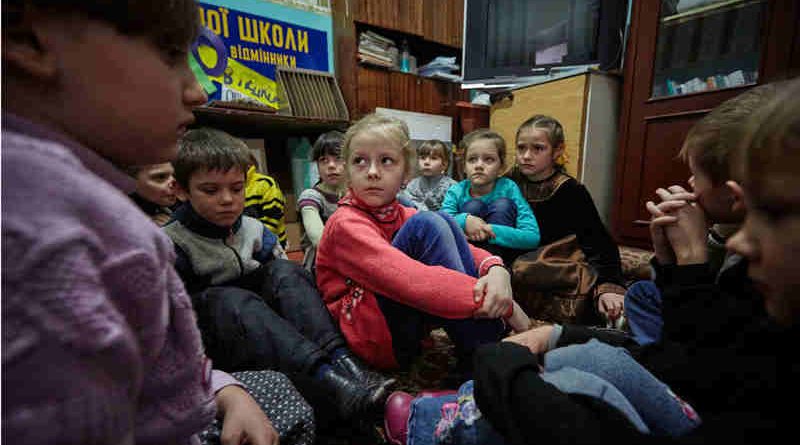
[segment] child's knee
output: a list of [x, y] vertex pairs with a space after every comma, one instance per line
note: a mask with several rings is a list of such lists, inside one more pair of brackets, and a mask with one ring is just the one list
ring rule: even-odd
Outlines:
[[586, 370], [587, 368], [596, 369], [607, 366], [616, 367], [628, 360], [632, 360], [628, 352], [623, 348], [609, 345], [592, 338], [588, 343], [567, 346], [555, 349], [546, 353], [545, 360], [545, 370], [550, 371], [558, 370], [564, 367], [574, 367], [578, 369]]
[[466, 213], [477, 216], [482, 217], [488, 212], [488, 205], [484, 202], [478, 199], [471, 199], [463, 204], [460, 209], [459, 209], [461, 213]]

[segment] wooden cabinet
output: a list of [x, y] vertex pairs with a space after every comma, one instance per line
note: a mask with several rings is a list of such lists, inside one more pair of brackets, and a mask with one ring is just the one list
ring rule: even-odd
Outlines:
[[755, 85], [800, 75], [800, 3], [793, 0], [728, 0], [705, 2], [698, 7], [680, 11], [680, 3], [668, 0], [643, 0], [632, 2], [630, 35], [626, 53], [616, 172], [616, 194], [612, 218], [612, 229], [619, 243], [632, 246], [649, 247], [648, 213], [644, 203], [655, 198], [655, 188], [673, 184], [687, 185], [689, 170], [676, 156], [690, 127], [717, 105]]
[[348, 0], [353, 11], [354, 20], [363, 23], [422, 37], [435, 42], [460, 48], [462, 40], [464, 7], [463, 0]]
[[[460, 89], [460, 84], [428, 78], [358, 63], [358, 34], [367, 29], [393, 40], [399, 47], [405, 39], [420, 66], [438, 55], [461, 57], [461, 38], [463, 19], [463, 0], [333, 0], [333, 12], [337, 78], [352, 119], [357, 119], [381, 107], [425, 113], [452, 116], [455, 122], [458, 117], [456, 102], [467, 100], [468, 92]], [[453, 138], [461, 138], [459, 127], [454, 123]]]
[[591, 72], [553, 80], [512, 90], [510, 96], [491, 105], [490, 123], [492, 128], [502, 135], [508, 147], [507, 164], [513, 166], [515, 158], [515, 140], [517, 130], [522, 123], [536, 114], [551, 115], [563, 125], [567, 158], [566, 171], [584, 184], [590, 192], [604, 222], [608, 221], [613, 193], [614, 175], [614, 158], [616, 154], [620, 80], [619, 76], [596, 72]]

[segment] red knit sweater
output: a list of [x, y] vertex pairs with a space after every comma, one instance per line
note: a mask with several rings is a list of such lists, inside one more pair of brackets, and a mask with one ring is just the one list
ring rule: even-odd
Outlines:
[[[392, 236], [417, 210], [401, 206], [396, 202], [380, 209], [370, 208], [348, 195], [340, 201], [338, 209], [326, 223], [317, 254], [316, 265], [317, 283], [329, 310], [338, 323], [352, 351], [369, 364], [382, 369], [398, 367], [393, 352], [391, 334], [375, 298], [375, 293], [433, 315], [449, 319], [470, 318], [482, 303], [474, 301], [473, 290], [477, 278], [440, 266], [429, 266], [411, 258], [391, 244]], [[492, 265], [502, 264], [502, 260], [481, 249], [470, 246], [480, 276], [484, 276]]]

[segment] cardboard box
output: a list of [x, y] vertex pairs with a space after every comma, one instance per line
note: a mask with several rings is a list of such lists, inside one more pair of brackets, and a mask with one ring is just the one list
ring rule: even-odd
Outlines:
[[287, 222], [286, 226], [287, 236], [287, 245], [286, 252], [295, 251], [301, 251], [300, 244], [303, 232], [301, 224], [297, 222], [289, 223]]

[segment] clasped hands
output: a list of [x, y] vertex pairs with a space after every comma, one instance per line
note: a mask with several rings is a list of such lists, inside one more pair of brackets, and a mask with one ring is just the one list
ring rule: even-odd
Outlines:
[[657, 204], [652, 201], [646, 202], [646, 207], [651, 215], [650, 229], [655, 255], [659, 263], [663, 265], [673, 264], [684, 265], [705, 263], [708, 259], [707, 246], [707, 238], [708, 230], [704, 211], [698, 204], [698, 197], [677, 184], [667, 188], [660, 188], [655, 191], [661, 201]]

